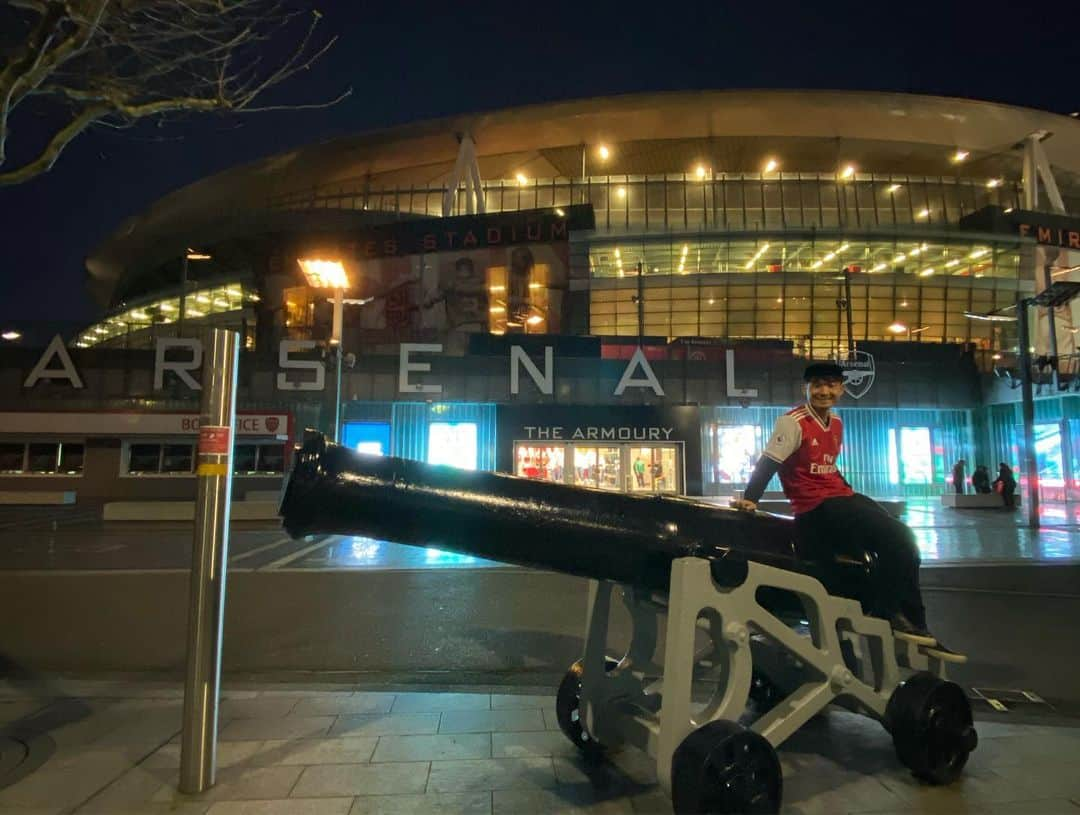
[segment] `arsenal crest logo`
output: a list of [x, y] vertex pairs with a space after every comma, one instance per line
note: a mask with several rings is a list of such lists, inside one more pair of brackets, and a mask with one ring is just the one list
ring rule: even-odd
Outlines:
[[269, 416], [265, 418], [265, 426], [268, 433], [275, 433], [279, 425], [279, 419], [275, 416]]
[[872, 355], [863, 351], [856, 350], [849, 355], [847, 359], [838, 359], [837, 364], [844, 370], [844, 391], [854, 399], [859, 399], [867, 393], [873, 384], [875, 376], [875, 365]]

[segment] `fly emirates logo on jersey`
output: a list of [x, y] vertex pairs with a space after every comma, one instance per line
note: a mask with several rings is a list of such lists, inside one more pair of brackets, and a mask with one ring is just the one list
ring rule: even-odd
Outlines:
[[836, 456], [826, 453], [822, 455], [822, 463], [814, 462], [810, 462], [810, 475], [830, 475], [838, 472], [838, 468], [836, 464]]

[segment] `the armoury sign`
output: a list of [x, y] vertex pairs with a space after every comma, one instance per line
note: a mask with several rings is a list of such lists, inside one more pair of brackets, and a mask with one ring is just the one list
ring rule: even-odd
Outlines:
[[844, 372], [844, 388], [846, 393], [854, 399], [859, 399], [869, 391], [874, 381], [875, 375], [875, 366], [873, 356], [866, 352], [857, 350], [845, 359], [838, 359], [837, 362]]
[[[192, 391], [201, 391], [201, 385], [194, 375], [202, 368], [203, 344], [196, 338], [156, 338], [153, 390], [163, 390], [167, 383], [178, 382]], [[323, 391], [326, 386], [326, 367], [323, 360], [296, 356], [314, 352], [319, 344], [313, 340], [282, 340], [279, 347], [276, 387], [282, 391]], [[443, 352], [443, 345], [438, 343], [400, 343], [397, 393], [433, 396], [443, 393], [442, 385], [429, 380], [419, 381], [415, 377], [432, 372], [430, 358]], [[553, 346], [545, 346], [542, 362], [532, 359], [521, 345], [511, 345], [509, 351], [509, 385], [512, 396], [520, 393], [522, 371], [526, 374], [540, 393], [551, 396], [554, 392], [555, 363]], [[23, 388], [32, 388], [42, 381], [64, 382], [76, 389], [84, 388], [84, 382], [61, 338], [58, 334], [50, 343], [24, 381]], [[641, 348], [637, 348], [627, 363], [612, 394], [619, 397], [631, 389], [649, 389], [658, 397], [666, 396], [664, 389]], [[736, 388], [734, 350], [727, 350], [727, 396], [741, 398], [757, 396], [757, 389]]]

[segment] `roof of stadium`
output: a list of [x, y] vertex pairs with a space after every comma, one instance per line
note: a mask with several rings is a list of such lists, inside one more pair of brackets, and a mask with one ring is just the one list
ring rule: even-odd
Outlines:
[[[277, 224], [316, 223], [325, 228], [330, 217], [357, 224], [371, 213], [275, 213], [275, 202], [339, 185], [351, 186], [360, 181], [371, 189], [426, 187], [446, 182], [457, 156], [459, 134], [473, 135], [482, 179], [513, 179], [518, 172], [539, 179], [581, 177], [582, 145], [610, 145], [610, 160], [588, 167], [589, 175], [637, 175], [688, 172], [701, 162], [716, 172], [758, 172], [767, 156], [778, 156], [786, 172], [834, 172], [841, 163], [853, 163], [861, 172], [1018, 178], [1020, 171], [1019, 141], [1040, 130], [1052, 135], [1043, 143], [1059, 184], [1065, 191], [1080, 188], [1080, 120], [1058, 114], [983, 101], [895, 93], [770, 90], [716, 90], [615, 96], [535, 105], [448, 117], [314, 143], [221, 172], [173, 192], [126, 221], [87, 258], [91, 292], [102, 304], [109, 302], [119, 280], [131, 268], [153, 266], [179, 256], [187, 246], [271, 229]], [[948, 157], [959, 148], [970, 153], [962, 165], [951, 164]]]

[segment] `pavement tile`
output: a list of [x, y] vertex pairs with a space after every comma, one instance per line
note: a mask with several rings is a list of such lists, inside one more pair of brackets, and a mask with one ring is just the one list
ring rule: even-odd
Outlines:
[[[977, 815], [1077, 815], [1080, 811], [1080, 806], [1066, 799], [1041, 799], [1022, 801], [1013, 801], [1001, 803], [961, 803], [957, 809], [928, 810], [935, 813], [977, 813]], [[918, 815], [925, 810], [908, 808], [896, 810], [854, 811], [850, 815]]]
[[555, 731], [559, 731], [560, 729], [557, 718], [557, 715], [554, 707], [544, 707], [542, 711], [545, 729]]
[[[113, 815], [117, 813], [128, 813], [141, 812], [154, 806], [180, 806], [176, 804], [150, 804], [151, 798], [168, 783], [176, 783], [178, 775], [178, 766], [162, 767], [149, 766], [145, 762], [130, 769], [88, 800], [78, 811], [81, 815]], [[183, 805], [197, 808], [203, 812], [209, 807], [209, 802], [188, 802]]]
[[431, 734], [437, 733], [439, 722], [439, 713], [428, 713], [424, 714], [402, 714], [339, 716], [330, 730], [329, 736], [369, 736]]
[[[226, 699], [221, 703], [219, 712], [222, 718], [235, 719], [264, 718], [274, 718], [287, 715], [299, 704], [296, 698], [280, 697], [278, 698]], [[314, 713], [308, 715], [327, 715]]]
[[673, 811], [671, 800], [661, 789], [654, 790], [634, 795], [628, 796], [633, 812], [642, 815], [672, 815]]
[[295, 715], [345, 715], [389, 713], [395, 700], [395, 695], [388, 693], [358, 693], [350, 696], [322, 698], [318, 697], [301, 698], [292, 712]]
[[[229, 767], [241, 764], [249, 764], [254, 762], [256, 757], [263, 749], [264, 742], [258, 741], [220, 741], [217, 746], [217, 764], [219, 768]], [[154, 752], [143, 761], [141, 766], [148, 768], [176, 768], [180, 766], [181, 745], [177, 743], [169, 743]]]
[[253, 719], [242, 719], [232, 720], [220, 730], [219, 739], [223, 741], [238, 740], [252, 740], [314, 738], [325, 736], [330, 728], [336, 722], [333, 716], [314, 717], [282, 716], [275, 718]]
[[322, 798], [273, 800], [239, 801], [219, 802], [212, 805], [208, 811], [208, 815], [348, 815], [352, 804], [352, 797]]
[[540, 710], [471, 710], [449, 711], [443, 713], [439, 727], [439, 733], [449, 733], [507, 731], [544, 731], [544, 723]]
[[430, 764], [425, 762], [407, 763], [321, 765], [306, 767], [292, 791], [292, 797], [302, 798], [326, 796], [387, 795], [425, 792]]
[[10, 786], [0, 789], [0, 806], [19, 809], [47, 809], [55, 807], [72, 807], [82, 803], [121, 776], [132, 766], [132, 760], [125, 750], [84, 750], [77, 752], [57, 753], [38, 769]]
[[601, 815], [615, 815], [634, 812], [630, 800], [611, 798], [587, 785], [562, 785], [553, 790], [539, 789], [515, 789], [495, 790], [493, 794], [493, 815], [578, 815], [582, 813]]
[[178, 791], [178, 773], [152, 797], [152, 801], [168, 802], [240, 800], [281, 799], [287, 798], [304, 768], [297, 766], [253, 767], [236, 766], [219, 770], [215, 784], [205, 792], [194, 795], [187, 795]]
[[551, 760], [544, 758], [523, 759], [495, 759], [433, 762], [427, 789], [431, 792], [457, 792], [514, 788], [551, 788], [555, 786], [556, 780]]
[[515, 732], [497, 732], [492, 734], [492, 758], [521, 758], [533, 756], [577, 756], [579, 751], [561, 732], [543, 731]]
[[327, 764], [345, 764], [366, 763], [370, 761], [378, 740], [376, 737], [346, 737], [336, 738], [284, 740], [269, 740], [263, 743], [259, 757], [275, 764], [300, 765]]
[[459, 793], [414, 795], [360, 796], [355, 799], [349, 815], [491, 815], [491, 793], [485, 791], [477, 793]]
[[[1024, 800], [1058, 797], [1055, 792], [1042, 789], [1030, 783], [1026, 777], [1008, 779], [991, 770], [968, 767], [957, 781], [947, 786], [930, 786], [913, 777], [906, 769], [900, 767], [877, 775], [878, 780], [911, 807], [927, 813], [947, 813], [965, 809], [980, 808], [988, 804], [998, 804]], [[1033, 768], [1026, 768], [1025, 774]]]
[[822, 761], [804, 771], [784, 774], [783, 811], [795, 815], [835, 815], [839, 813], [878, 809], [903, 809], [907, 804], [902, 797], [888, 788], [874, 775], [865, 775]]
[[392, 709], [392, 713], [438, 712], [447, 711], [480, 710], [487, 710], [491, 709], [490, 694], [482, 693], [442, 693], [411, 692], [398, 694]]
[[[1033, 793], [1027, 797], [1034, 799], [1042, 797], [1053, 798], [1059, 797], [1075, 799], [1080, 797], [1080, 750], [1075, 750], [1070, 754], [1058, 754], [1048, 751], [1041, 760], [1034, 758], [1024, 766], [995, 767], [994, 773], [1000, 776], [1008, 783], [1025, 787]], [[1021, 800], [1017, 797], [1012, 800]]]
[[495, 693], [491, 694], [491, 709], [529, 709], [550, 707], [553, 703], [554, 697], [554, 691], [550, 694], [542, 695], [520, 694], [503, 694]]
[[371, 761], [376, 763], [387, 762], [450, 760], [492, 758], [491, 735], [487, 733], [468, 733], [452, 735], [427, 735], [381, 736]]

